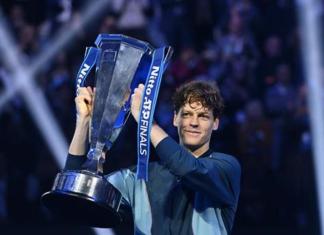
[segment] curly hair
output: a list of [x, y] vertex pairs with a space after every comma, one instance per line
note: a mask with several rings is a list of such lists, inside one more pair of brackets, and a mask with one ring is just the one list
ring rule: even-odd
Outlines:
[[195, 102], [201, 102], [202, 106], [212, 110], [214, 118], [219, 118], [223, 111], [224, 107], [224, 103], [218, 87], [215, 83], [204, 81], [199, 80], [195, 80], [184, 84], [178, 88], [173, 96], [173, 103], [175, 112], [178, 113], [181, 108], [187, 103], [191, 104]]

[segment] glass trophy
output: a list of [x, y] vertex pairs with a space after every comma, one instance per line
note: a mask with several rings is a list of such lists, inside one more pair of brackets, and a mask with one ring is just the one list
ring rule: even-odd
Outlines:
[[[51, 191], [45, 193], [42, 197], [42, 202], [54, 216], [68, 223], [74, 223], [98, 227], [114, 227], [122, 222], [123, 205], [122, 201], [123, 199], [119, 191], [111, 185], [103, 175], [103, 165], [105, 161], [105, 156], [114, 143], [128, 118], [130, 111], [130, 98], [133, 91], [140, 83], [145, 84], [148, 77], [153, 56], [155, 49], [149, 43], [122, 35], [108, 34], [99, 34], [95, 42], [96, 48], [87, 48], [85, 58], [77, 77], [77, 87], [84, 86], [88, 74], [91, 67], [95, 68], [95, 91], [91, 121], [89, 128], [89, 144], [90, 148], [87, 155], [87, 159], [80, 170], [64, 170], [57, 174]], [[170, 59], [172, 52], [171, 47], [166, 47], [166, 61]]]

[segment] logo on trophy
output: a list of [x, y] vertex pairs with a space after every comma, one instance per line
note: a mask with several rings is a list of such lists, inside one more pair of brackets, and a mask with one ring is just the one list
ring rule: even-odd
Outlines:
[[156, 49], [146, 42], [122, 35], [110, 34], [99, 34], [95, 42], [96, 47], [90, 47], [86, 49], [85, 57], [77, 76], [77, 88], [85, 85], [90, 71], [95, 68], [95, 91], [91, 121], [89, 128], [89, 149], [86, 160], [81, 170], [65, 170], [57, 174], [52, 189], [42, 196], [42, 202], [54, 216], [69, 222], [87, 225], [95, 227], [114, 227], [122, 222], [121, 214], [123, 209], [121, 193], [109, 183], [104, 176], [103, 167], [105, 160], [105, 155], [111, 148], [129, 117], [131, 93], [141, 83], [145, 84], [144, 93], [138, 127], [138, 153], [137, 180], [148, 180], [147, 175], [150, 141], [149, 134], [162, 75], [172, 54], [172, 47], [164, 47]]

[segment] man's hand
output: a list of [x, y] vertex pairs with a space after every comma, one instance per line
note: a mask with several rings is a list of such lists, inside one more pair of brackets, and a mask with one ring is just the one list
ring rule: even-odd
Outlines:
[[[134, 94], [132, 95], [131, 104], [131, 111], [134, 118], [137, 122], [138, 123], [139, 122], [140, 110], [141, 103], [144, 92], [144, 86], [143, 84], [139, 84], [139, 86], [134, 90]], [[160, 142], [161, 141], [168, 136], [166, 132], [161, 128], [153, 121], [153, 123], [150, 135], [151, 137], [151, 141], [154, 147], [156, 147]]]
[[140, 114], [140, 110], [142, 98], [144, 93], [144, 85], [142, 84], [138, 84], [140, 85], [136, 88], [135, 89], [133, 95], [132, 93], [131, 102], [131, 112], [133, 116], [137, 123], [138, 123]]
[[76, 95], [75, 101], [78, 117], [78, 119], [85, 120], [89, 120], [92, 112], [93, 103], [93, 99], [94, 93], [91, 87], [80, 87], [77, 92], [77, 97]]

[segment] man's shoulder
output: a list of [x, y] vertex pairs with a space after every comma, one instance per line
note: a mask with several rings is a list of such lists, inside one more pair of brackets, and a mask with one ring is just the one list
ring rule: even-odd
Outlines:
[[226, 153], [218, 152], [212, 152], [210, 156], [212, 157], [210, 158], [217, 159], [233, 159], [237, 160], [235, 159], [237, 158], [232, 155]]
[[232, 156], [234, 155], [227, 154], [220, 152], [212, 152], [212, 154], [208, 157], [214, 160], [217, 160], [223, 162], [228, 163], [236, 167], [241, 168], [240, 165], [240, 164], [236, 157]]

